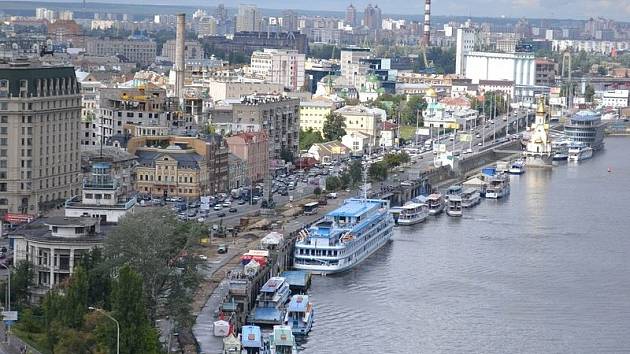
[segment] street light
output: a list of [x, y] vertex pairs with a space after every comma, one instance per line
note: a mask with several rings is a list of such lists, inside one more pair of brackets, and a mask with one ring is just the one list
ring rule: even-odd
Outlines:
[[116, 353], [118, 354], [120, 353], [119, 348], [120, 350], [120, 329], [119, 322], [105, 311], [99, 308], [94, 308], [96, 307], [89, 306], [88, 309], [92, 311], [96, 311], [104, 315], [108, 318], [115, 322], [117, 327], [117, 344], [116, 342], [117, 348]]

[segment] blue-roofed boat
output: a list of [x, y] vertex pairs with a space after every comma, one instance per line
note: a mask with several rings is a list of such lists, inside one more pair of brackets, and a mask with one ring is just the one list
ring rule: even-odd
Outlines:
[[525, 161], [521, 160], [516, 160], [518, 161], [513, 162], [510, 167], [508, 171], [509, 174], [520, 175], [525, 173]]
[[285, 325], [274, 325], [272, 334], [269, 337], [269, 344], [270, 354], [297, 354], [298, 352], [296, 343], [295, 338], [292, 332], [290, 327]]
[[258, 324], [265, 324], [269, 325], [276, 324], [280, 324], [284, 321], [286, 310], [286, 304], [290, 295], [290, 290], [289, 285], [285, 278], [281, 277], [272, 277], [263, 285], [256, 300], [256, 304], [251, 317], [251, 322]]
[[389, 210], [389, 201], [377, 199], [366, 199], [352, 198], [344, 201], [342, 205], [315, 223], [307, 230], [302, 230], [295, 245], [294, 256], [294, 268], [309, 271], [315, 274], [328, 274], [345, 271], [357, 265], [389, 241], [393, 233], [394, 220]]
[[265, 345], [262, 335], [261, 328], [258, 326], [248, 325], [242, 327], [241, 334], [241, 347], [242, 349], [241, 354], [267, 354], [269, 353], [268, 349]]
[[285, 322], [292, 330], [293, 334], [300, 335], [306, 335], [311, 330], [314, 318], [313, 319], [314, 311], [313, 306], [308, 295], [293, 295], [289, 304]]

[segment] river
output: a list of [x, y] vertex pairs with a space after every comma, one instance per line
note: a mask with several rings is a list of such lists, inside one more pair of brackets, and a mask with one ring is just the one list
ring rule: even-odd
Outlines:
[[578, 163], [562, 164], [551, 171], [529, 169], [523, 176], [511, 176], [511, 195], [503, 200], [484, 200], [460, 219], [443, 215], [411, 228], [397, 228], [392, 241], [352, 271], [337, 275], [315, 278], [310, 293], [315, 305], [315, 326], [301, 348], [303, 354], [350, 353], [560, 353], [630, 352], [630, 138], [606, 138], [606, 148], [591, 159]]

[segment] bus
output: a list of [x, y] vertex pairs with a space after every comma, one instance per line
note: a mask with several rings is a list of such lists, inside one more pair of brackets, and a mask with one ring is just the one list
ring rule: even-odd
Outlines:
[[311, 202], [306, 204], [303, 206], [304, 215], [312, 215], [317, 214], [319, 203], [320, 202]]

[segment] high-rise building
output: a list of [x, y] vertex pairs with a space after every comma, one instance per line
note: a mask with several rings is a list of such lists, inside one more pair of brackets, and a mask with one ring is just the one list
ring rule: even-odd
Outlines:
[[286, 10], [282, 12], [282, 29], [286, 31], [296, 31], [298, 26], [298, 19], [297, 14], [295, 11], [291, 10]]
[[264, 51], [254, 51], [251, 57], [251, 68], [252, 74], [265, 80], [272, 83], [281, 84], [285, 87], [295, 91], [301, 88], [304, 84], [304, 70], [305, 54], [300, 53], [296, 50], [265, 49]]
[[351, 3], [347, 8], [346, 10], [345, 23], [350, 26], [355, 27], [357, 26], [357, 14], [356, 9]]
[[55, 19], [55, 14], [53, 10], [51, 10], [44, 8], [36, 8], [35, 16], [37, 19], [44, 20], [51, 22]]
[[474, 29], [470, 28], [458, 28], [457, 31], [456, 54], [456, 66], [455, 70], [457, 75], [464, 75], [464, 56], [475, 49], [476, 41], [476, 33]]
[[236, 25], [236, 32], [249, 31], [261, 31], [261, 14], [256, 5], [250, 5], [243, 4], [239, 5], [237, 18]]
[[73, 67], [60, 67], [42, 66], [34, 62], [22, 61], [0, 63], [0, 214], [10, 213], [37, 214], [43, 209], [79, 193], [80, 179], [80, 149], [81, 95]]

